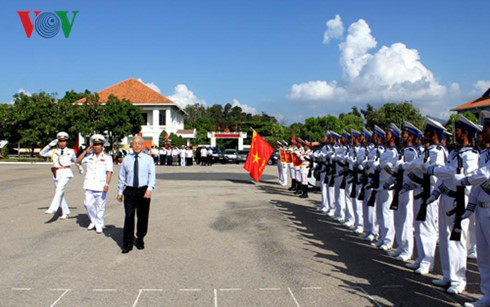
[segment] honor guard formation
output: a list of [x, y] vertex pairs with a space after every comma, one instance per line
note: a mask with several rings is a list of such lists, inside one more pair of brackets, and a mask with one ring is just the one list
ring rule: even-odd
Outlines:
[[[453, 125], [452, 134], [438, 122], [427, 117], [424, 132], [406, 120], [401, 128], [391, 123], [386, 131], [375, 125], [372, 132], [364, 128], [360, 131], [343, 131], [341, 135], [332, 131], [327, 131], [322, 141], [322, 146], [313, 152], [310, 142], [293, 138], [291, 146], [285, 141], [277, 143], [280, 159], [278, 166], [279, 184], [287, 185], [288, 169], [291, 182], [289, 190], [302, 198], [308, 198], [308, 178], [312, 171], [320, 182], [321, 198], [318, 209], [368, 241], [374, 247], [403, 263], [416, 274], [425, 275], [433, 270], [435, 261], [440, 261], [443, 279], [431, 280], [434, 285], [446, 288], [447, 293], [455, 295], [465, 292], [467, 258], [477, 259], [481, 280], [482, 299], [464, 306], [490, 306], [490, 148], [490, 112], [482, 111], [480, 116], [483, 126], [477, 125], [461, 115]], [[478, 134], [484, 138], [481, 146], [474, 145]], [[446, 142], [451, 135], [454, 142], [449, 151]], [[440, 258], [436, 260], [436, 247], [438, 242]]]

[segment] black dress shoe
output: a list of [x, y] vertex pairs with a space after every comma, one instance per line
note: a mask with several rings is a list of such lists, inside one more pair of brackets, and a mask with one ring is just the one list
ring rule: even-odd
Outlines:
[[144, 248], [144, 243], [140, 243], [142, 244], [135, 244], [135, 247], [139, 250], [143, 250]]
[[132, 250], [130, 249], [123, 248], [122, 250], [122, 254], [125, 254], [130, 252]]

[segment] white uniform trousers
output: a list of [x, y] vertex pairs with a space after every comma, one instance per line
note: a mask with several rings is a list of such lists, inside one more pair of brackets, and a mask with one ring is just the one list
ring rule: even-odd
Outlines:
[[295, 172], [295, 177], [297, 181], [298, 184], [302, 184], [301, 178], [301, 174], [300, 167], [296, 167], [294, 168]]
[[340, 187], [342, 180], [342, 176], [336, 176], [334, 180], [335, 192], [335, 201], [336, 217], [340, 219], [344, 219], [345, 217], [345, 193], [344, 189], [340, 189]]
[[372, 189], [365, 189], [365, 193], [363, 203], [362, 202], [363, 209], [364, 225], [364, 229], [365, 233], [370, 234], [371, 234], [376, 237], [377, 237], [379, 233], [378, 230], [378, 226], [376, 216], [376, 207], [371, 207], [367, 205], [369, 199], [372, 192]]
[[288, 184], [288, 178], [287, 173], [288, 165], [285, 163], [281, 163], [282, 171], [282, 185], [285, 186]]
[[389, 209], [393, 197], [393, 193], [389, 190], [382, 189], [376, 192], [376, 215], [379, 226], [379, 231], [380, 237], [378, 241], [378, 245], [384, 245], [390, 248], [393, 246], [395, 232], [394, 225], [393, 210]]
[[185, 157], [181, 157], [180, 160], [180, 166], [186, 166], [186, 161]]
[[476, 230], [476, 218], [474, 214], [473, 214], [467, 219], [469, 220], [468, 239], [468, 254], [477, 252]]
[[451, 286], [464, 289], [466, 286], [466, 275], [467, 253], [467, 239], [469, 222], [467, 218], [461, 222], [461, 241], [453, 241], [449, 240], [453, 228], [456, 214], [447, 217], [446, 213], [455, 207], [455, 199], [443, 194], [440, 196], [439, 209], [439, 250], [441, 262], [441, 266], [443, 275], [443, 280], [450, 282]]
[[55, 194], [48, 210], [53, 211], [51, 212], [56, 212], [59, 208], [61, 206], [63, 214], [70, 214], [70, 210], [68, 206], [64, 196], [66, 187], [68, 183], [71, 178], [63, 176], [59, 176], [61, 177], [53, 180], [56, 188], [55, 193]]
[[480, 301], [489, 305], [490, 305], [490, 234], [490, 208], [486, 208], [476, 207], [475, 214], [474, 212], [476, 223], [476, 232], [478, 263], [478, 268], [480, 273], [481, 281], [481, 291], [483, 296]]
[[329, 187], [329, 183], [332, 175], [329, 175], [328, 178], [326, 185], [327, 185], [327, 195], [329, 210], [333, 213], [335, 213], [336, 208], [335, 195], [335, 185], [331, 187], [330, 185]]
[[278, 175], [278, 183], [281, 185], [283, 185], [284, 179], [284, 175], [283, 171], [282, 164], [279, 160], [277, 163]]
[[328, 191], [328, 185], [325, 183], [324, 182], [326, 174], [326, 172], [321, 172], [320, 175], [320, 180], [321, 198], [321, 206], [319, 207], [328, 209], [328, 205], [329, 203], [327, 189]]
[[413, 253], [414, 240], [413, 231], [413, 191], [409, 191], [398, 196], [399, 197], [398, 210], [394, 210], [395, 228], [395, 236], [398, 247], [397, 248], [397, 252], [402, 256], [407, 258], [411, 258]]
[[356, 186], [356, 191], [355, 196], [357, 197], [351, 198], [353, 206], [355, 222], [355, 225], [356, 229], [360, 230], [364, 230], [363, 206], [363, 201], [357, 199], [358, 196], [362, 187], [359, 183]]
[[[420, 198], [414, 201], [414, 220], [415, 240], [415, 244], [417, 252], [417, 258], [414, 262], [422, 269], [431, 271], [434, 266], [435, 254], [438, 237], [438, 215], [439, 199], [427, 206], [426, 221], [417, 221], [416, 218], [420, 209], [422, 200]], [[421, 189], [413, 190], [415, 195], [419, 194]]]
[[295, 170], [292, 163], [289, 163], [288, 165], [291, 179], [296, 179]]
[[86, 190], [85, 195], [84, 204], [86, 208], [91, 222], [96, 226], [104, 227], [104, 217], [106, 202], [107, 193], [102, 191], [98, 191]]
[[345, 213], [345, 219], [347, 223], [353, 224], [356, 222], [355, 221], [352, 198], [350, 196], [352, 187], [352, 183], [350, 183], [346, 182], [350, 180], [351, 179], [346, 179], [345, 190]]
[[308, 174], [308, 170], [309, 170], [307, 166], [301, 166], [300, 168], [300, 172], [301, 184], [303, 185], [307, 185], [308, 183], [307, 178]]

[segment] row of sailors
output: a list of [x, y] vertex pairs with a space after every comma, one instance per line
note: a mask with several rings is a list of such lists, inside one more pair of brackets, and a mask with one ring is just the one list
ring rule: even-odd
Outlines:
[[193, 152], [192, 147], [188, 146], [186, 147], [182, 145], [179, 149], [177, 146], [169, 147], [170, 148], [161, 147], [159, 150], [157, 147], [153, 147], [148, 154], [152, 156], [155, 164], [165, 165], [173, 165], [173, 163], [177, 163], [181, 166], [192, 165], [192, 161], [194, 153]]
[[[287, 181], [284, 170], [289, 166], [292, 182], [290, 190], [298, 191], [298, 185], [303, 191], [303, 197], [307, 197], [307, 177], [309, 165], [320, 172], [321, 192], [322, 196], [320, 210], [349, 227], [374, 246], [403, 262], [408, 262], [416, 251], [417, 257], [414, 262], [405, 264], [417, 274], [426, 275], [433, 269], [437, 242], [439, 246], [443, 279], [431, 281], [436, 285], [444, 287], [449, 294], [459, 294], [466, 289], [466, 261], [468, 255], [478, 258], [483, 297], [477, 302], [464, 304], [466, 306], [490, 306], [490, 170], [490, 155], [488, 147], [480, 152], [470, 144], [477, 134], [483, 132], [486, 144], [490, 144], [490, 112], [482, 111], [481, 116], [484, 126], [476, 125], [461, 115], [455, 125], [455, 142], [460, 146], [449, 153], [444, 145], [449, 133], [440, 123], [428, 118], [424, 134], [410, 122], [405, 122], [401, 130], [393, 122], [386, 132], [376, 125], [373, 133], [364, 128], [360, 132], [352, 130], [341, 135], [331, 131], [327, 132], [323, 141], [326, 145], [313, 153], [308, 142], [294, 142], [290, 148], [284, 141], [281, 147], [280, 183], [284, 185]], [[400, 141], [404, 144], [399, 151], [396, 146]]]

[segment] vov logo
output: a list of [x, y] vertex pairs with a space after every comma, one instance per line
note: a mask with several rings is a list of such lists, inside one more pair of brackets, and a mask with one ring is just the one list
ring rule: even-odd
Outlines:
[[72, 11], [73, 15], [71, 22], [69, 20], [67, 15], [69, 11], [60, 11], [48, 12], [34, 11], [35, 15], [33, 23], [29, 16], [30, 11], [17, 11], [18, 15], [19, 15], [26, 34], [29, 39], [32, 34], [34, 27], [39, 36], [46, 38], [51, 38], [57, 35], [61, 27], [65, 37], [68, 38], [70, 34], [75, 18], [79, 11]]

